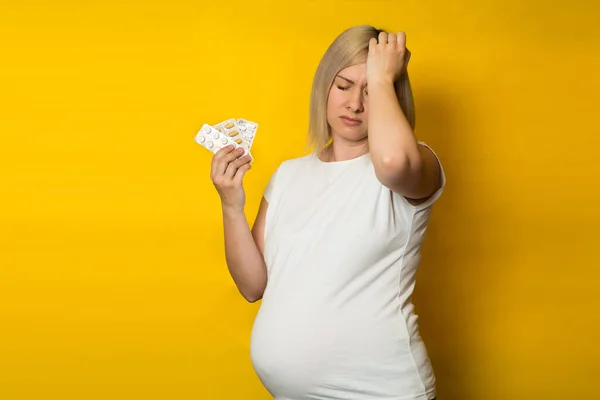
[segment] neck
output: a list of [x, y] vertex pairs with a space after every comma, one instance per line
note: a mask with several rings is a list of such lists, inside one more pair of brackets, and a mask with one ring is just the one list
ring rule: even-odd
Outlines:
[[334, 142], [326, 147], [321, 154], [321, 159], [326, 162], [331, 162], [344, 161], [356, 158], [362, 156], [368, 152], [368, 147], [367, 143], [359, 143], [351, 145], [338, 145]]

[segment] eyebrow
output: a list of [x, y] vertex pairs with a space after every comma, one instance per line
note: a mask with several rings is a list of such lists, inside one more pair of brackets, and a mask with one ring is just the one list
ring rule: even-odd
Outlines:
[[[355, 82], [349, 79], [338, 74], [338, 75], [335, 76], [339, 78], [340, 78], [346, 81], [351, 84], [355, 84]], [[365, 84], [364, 87], [366, 88], [368, 85], [369, 84]]]
[[351, 84], [354, 84], [355, 82], [351, 80], [340, 75], [338, 75], [336, 76], [346, 81]]

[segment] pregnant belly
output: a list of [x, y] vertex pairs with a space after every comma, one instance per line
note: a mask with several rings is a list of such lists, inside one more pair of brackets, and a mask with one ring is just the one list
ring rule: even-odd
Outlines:
[[334, 351], [336, 331], [332, 329], [323, 318], [317, 315], [310, 317], [297, 312], [286, 316], [276, 315], [262, 308], [256, 318], [251, 337], [251, 359], [257, 374], [267, 389], [275, 398], [288, 399], [306, 398], [311, 389], [328, 370], [327, 361], [330, 360]]
[[383, 395], [387, 392], [394, 392], [398, 389], [393, 387], [403, 373], [411, 374], [415, 371], [402, 371], [403, 359], [409, 356], [408, 341], [396, 318], [391, 321], [362, 316], [358, 313], [329, 313], [321, 309], [310, 307], [282, 312], [279, 306], [275, 311], [263, 306], [256, 317], [251, 339], [251, 359], [256, 372], [266, 388], [277, 399], [353, 398], [352, 393], [363, 399]]

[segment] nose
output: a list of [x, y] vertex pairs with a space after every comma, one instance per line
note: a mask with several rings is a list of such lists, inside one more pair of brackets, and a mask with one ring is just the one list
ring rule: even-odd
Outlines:
[[355, 113], [360, 113], [364, 111], [364, 106], [363, 102], [364, 100], [362, 91], [358, 90], [354, 90], [348, 95], [350, 96], [347, 103], [347, 109], [352, 112]]

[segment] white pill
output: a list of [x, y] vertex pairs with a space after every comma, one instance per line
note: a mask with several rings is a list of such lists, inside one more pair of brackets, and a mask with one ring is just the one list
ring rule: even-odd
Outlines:
[[197, 139], [199, 143], [204, 143], [206, 140], [204, 136], [201, 136]]
[[207, 134], [211, 131], [210, 127], [206, 126], [204, 126], [203, 128], [202, 126], [201, 132], [205, 134]]
[[220, 135], [219, 134], [217, 131], [213, 131], [212, 134], [213, 138], [218, 139]]
[[213, 143], [211, 142], [207, 142], [206, 145], [207, 148], [211, 148], [213, 147]]
[[228, 141], [226, 137], [222, 137], [221, 139], [221, 143], [225, 145], [229, 142]]

